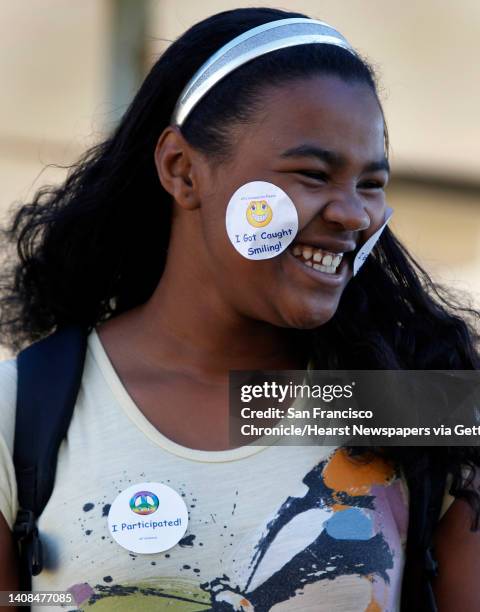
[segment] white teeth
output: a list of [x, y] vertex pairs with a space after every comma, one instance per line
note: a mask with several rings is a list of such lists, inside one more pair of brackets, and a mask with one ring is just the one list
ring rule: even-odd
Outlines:
[[294, 256], [299, 258], [307, 266], [319, 271], [330, 274], [336, 274], [337, 269], [343, 258], [343, 253], [331, 253], [327, 251], [307, 245], [296, 244], [291, 251]]
[[330, 266], [332, 263], [333, 257], [330, 255], [325, 255], [322, 260], [322, 264], [325, 266]]
[[318, 264], [313, 264], [313, 268], [322, 272], [330, 274], [334, 274], [336, 271], [335, 267], [331, 266], [326, 266]]
[[303, 257], [305, 260], [309, 260], [312, 256], [312, 249], [307, 247], [304, 247], [303, 250]]

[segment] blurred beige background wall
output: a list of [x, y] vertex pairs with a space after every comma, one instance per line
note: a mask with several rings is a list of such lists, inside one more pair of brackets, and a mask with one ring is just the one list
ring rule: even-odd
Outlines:
[[[416, 256], [437, 278], [457, 288], [470, 290], [480, 305], [480, 125], [477, 115], [480, 104], [480, 82], [477, 65], [480, 54], [480, 3], [476, 0], [445, 2], [430, 0], [397, 2], [376, 0], [268, 1], [259, 4], [303, 12], [336, 25], [377, 68], [390, 132], [393, 173], [388, 199], [396, 211], [392, 225]], [[61, 180], [66, 171], [45, 165], [72, 163], [87, 146], [99, 140], [113, 125], [129, 101], [142, 77], [161, 51], [191, 24], [217, 11], [253, 4], [237, 0], [91, 0], [31, 0], [27, 3], [4, 0], [0, 4], [0, 213], [3, 217], [14, 201], [24, 200], [44, 183]]]

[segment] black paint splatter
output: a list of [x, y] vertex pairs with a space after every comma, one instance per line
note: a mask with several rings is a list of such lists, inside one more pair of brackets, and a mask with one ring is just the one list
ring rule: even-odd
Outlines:
[[373, 508], [374, 497], [367, 495], [351, 497], [347, 493], [333, 490], [326, 485], [323, 476], [323, 470], [327, 462], [318, 463], [303, 479], [303, 483], [307, 485], [308, 490], [304, 497], [288, 497], [279, 509], [275, 517], [267, 526], [267, 531], [257, 544], [255, 554], [250, 564], [251, 574], [244, 590], [230, 584], [229, 578], [225, 575], [199, 586], [205, 591], [210, 593], [212, 597], [211, 611], [224, 612], [224, 603], [219, 596], [223, 591], [229, 591], [244, 596], [257, 612], [268, 612], [274, 605], [288, 600], [296, 596], [300, 587], [322, 580], [331, 580], [340, 575], [378, 575], [385, 583], [389, 584], [388, 570], [393, 568], [393, 554], [382, 532], [366, 540], [344, 540], [333, 538], [324, 530], [304, 549], [290, 559], [286, 559], [284, 565], [255, 588], [249, 591], [249, 586], [268, 549], [283, 528], [297, 516], [310, 509], [332, 506], [342, 498], [343, 502], [354, 507]]
[[85, 531], [85, 533], [87, 536], [91, 535], [92, 531], [93, 530], [89, 529]]
[[109, 583], [113, 581], [113, 579], [110, 575], [103, 577], [104, 582], [105, 582]]
[[94, 508], [94, 504], [90, 502], [88, 503], [86, 503], [83, 507], [83, 511], [86, 512], [87, 512], [93, 509]]
[[92, 606], [95, 602], [107, 597], [116, 596], [126, 597], [138, 593], [147, 596], [165, 598], [170, 601], [172, 600], [190, 603], [204, 606], [206, 602], [196, 600], [192, 598], [177, 596], [163, 592], [159, 589], [151, 588], [140, 588], [136, 586], [124, 586], [116, 584], [109, 586], [98, 584], [94, 586], [97, 592], [88, 599], [88, 604]]
[[178, 542], [179, 546], [183, 547], [186, 546], [193, 546], [193, 540], [197, 537], [193, 534], [189, 534], [191, 535], [186, 536], [183, 538]]
[[103, 506], [102, 513], [102, 517], [107, 517], [110, 510], [111, 504], [107, 504]]

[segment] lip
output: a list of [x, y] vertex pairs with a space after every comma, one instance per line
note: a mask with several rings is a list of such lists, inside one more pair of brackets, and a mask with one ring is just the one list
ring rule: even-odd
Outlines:
[[302, 244], [334, 253], [348, 253], [355, 250], [357, 246], [354, 240], [340, 241], [326, 237], [321, 240], [310, 239], [297, 236], [293, 244]]
[[301, 262], [287, 249], [285, 252], [287, 257], [286, 260], [288, 267], [292, 270], [294, 274], [302, 274], [302, 273], [320, 285], [332, 288], [338, 288], [346, 285], [351, 267], [349, 260], [349, 258], [344, 256], [336, 273], [334, 274], [329, 274], [307, 266]]

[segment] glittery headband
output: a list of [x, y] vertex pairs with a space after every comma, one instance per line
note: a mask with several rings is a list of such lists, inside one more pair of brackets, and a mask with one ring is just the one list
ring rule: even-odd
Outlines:
[[172, 124], [181, 126], [191, 111], [204, 95], [221, 79], [234, 70], [252, 59], [279, 49], [305, 44], [320, 43], [339, 46], [354, 54], [355, 52], [349, 43], [339, 32], [329, 25], [320, 21], [304, 18], [291, 18], [273, 21], [256, 27], [236, 37], [213, 54], [199, 69], [187, 84], [180, 96], [172, 116]]

